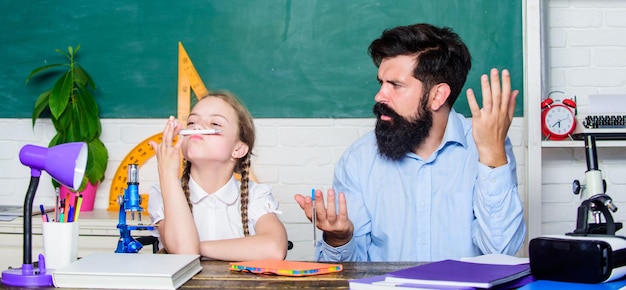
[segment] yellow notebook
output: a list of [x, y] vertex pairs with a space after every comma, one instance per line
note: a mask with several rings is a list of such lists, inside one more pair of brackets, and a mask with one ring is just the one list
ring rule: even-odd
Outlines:
[[230, 263], [230, 270], [237, 271], [243, 271], [262, 274], [273, 274], [285, 276], [306, 276], [315, 275], [338, 272], [342, 271], [343, 268], [341, 264], [318, 263], [314, 262], [303, 262], [279, 260], [259, 260], [257, 261], [247, 261]]

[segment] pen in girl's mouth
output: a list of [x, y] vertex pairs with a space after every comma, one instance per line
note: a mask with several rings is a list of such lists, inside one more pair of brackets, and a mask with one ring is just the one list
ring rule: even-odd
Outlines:
[[205, 135], [216, 134], [222, 132], [222, 130], [216, 129], [205, 129], [201, 130], [189, 129], [184, 129], [179, 132], [179, 135]]

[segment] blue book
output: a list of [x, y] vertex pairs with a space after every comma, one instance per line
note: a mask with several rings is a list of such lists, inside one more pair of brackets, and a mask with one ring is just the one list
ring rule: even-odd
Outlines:
[[587, 290], [587, 289], [591, 290], [595, 289], [604, 290], [613, 290], [622, 289], [626, 284], [626, 279], [622, 279], [606, 283], [590, 284], [577, 283], [542, 280], [538, 280], [528, 284], [518, 289], [521, 290], [535, 290], [554, 289], [558, 289]]

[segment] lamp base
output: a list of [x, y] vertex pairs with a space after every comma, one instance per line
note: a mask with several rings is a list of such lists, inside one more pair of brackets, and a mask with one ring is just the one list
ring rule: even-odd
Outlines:
[[54, 286], [51, 272], [47, 274], [44, 268], [43, 272], [33, 267], [33, 264], [23, 264], [21, 268], [5, 270], [2, 273], [2, 283], [6, 285], [15, 286]]

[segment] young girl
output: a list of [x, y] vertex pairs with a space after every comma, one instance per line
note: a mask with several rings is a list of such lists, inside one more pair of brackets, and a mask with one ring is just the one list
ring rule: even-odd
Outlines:
[[[160, 185], [151, 187], [148, 208], [153, 223], [157, 226], [160, 242], [168, 253], [199, 254], [213, 259], [235, 261], [267, 259], [285, 259], [287, 250], [287, 237], [285, 228], [277, 216], [278, 204], [272, 197], [270, 187], [249, 181], [251, 157], [255, 136], [253, 120], [246, 108], [231, 94], [224, 92], [210, 94], [199, 101], [193, 108], [188, 118], [187, 130], [218, 129], [220, 133], [207, 135], [196, 134], [180, 136], [177, 142], [172, 141], [182, 128], [175, 118], [170, 117], [163, 132], [163, 141], [159, 144], [153, 142], [149, 143], [156, 152]], [[184, 160], [182, 178], [179, 179], [181, 150]], [[241, 174], [241, 182], [235, 179], [235, 173]]]

